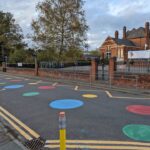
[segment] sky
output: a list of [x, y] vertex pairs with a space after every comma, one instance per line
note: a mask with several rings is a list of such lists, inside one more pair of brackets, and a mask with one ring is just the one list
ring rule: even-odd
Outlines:
[[[100, 46], [108, 36], [110, 36], [114, 37], [114, 33], [117, 29], [119, 32], [119, 37], [122, 38], [122, 30], [123, 26], [127, 26], [127, 30], [131, 30], [133, 28], [137, 28], [141, 26], [144, 27], [146, 21], [150, 21], [150, 0], [84, 0], [85, 2], [84, 7], [86, 20], [89, 27], [89, 31], [87, 33], [88, 38], [89, 50], [94, 50], [100, 47]], [[25, 38], [27, 34], [31, 33], [31, 23], [33, 19], [37, 17], [38, 13], [36, 11], [36, 6], [38, 2], [43, 0], [0, 0], [0, 11], [9, 12], [13, 14], [16, 21], [21, 27], [25, 36]], [[29, 39], [26, 38], [26, 43], [30, 43]]]

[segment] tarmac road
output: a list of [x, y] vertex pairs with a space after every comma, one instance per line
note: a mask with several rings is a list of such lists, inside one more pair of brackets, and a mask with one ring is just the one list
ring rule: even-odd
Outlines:
[[[130, 105], [141, 105], [150, 106], [150, 98], [146, 98], [134, 95], [129, 94], [125, 94], [117, 92], [115, 93], [111, 93], [101, 90], [86, 89], [82, 87], [66, 85], [56, 83], [52, 83], [45, 81], [23, 78], [24, 77], [19, 78], [16, 76], [5, 76], [4, 74], [0, 74], [0, 112], [7, 114], [7, 117], [15, 122], [12, 118], [11, 114], [12, 115], [25, 124], [25, 125], [33, 130], [33, 132], [27, 129], [23, 129], [27, 131], [31, 137], [35, 134], [38, 138], [38, 135], [46, 140], [54, 140], [59, 139], [58, 117], [60, 111], [65, 111], [67, 120], [67, 139], [71, 140], [75, 140], [92, 141], [90, 140], [111, 141], [118, 141], [141, 142], [147, 142], [149, 141], [136, 140], [124, 134], [123, 129], [125, 126], [133, 124], [140, 125], [150, 125], [150, 115], [141, 115], [133, 113], [127, 111], [126, 107]], [[59, 109], [50, 107], [49, 105], [56, 100], [63, 100], [65, 99], [78, 100], [84, 103], [83, 105], [77, 108], [71, 109]], [[84, 94], [88, 94], [95, 95], [97, 98], [87, 98], [83, 97]], [[43, 87], [48, 86], [52, 89], [38, 89]], [[23, 87], [16, 88], [16, 85], [19, 85]], [[29, 96], [22, 96], [26, 93]], [[13, 88], [9, 89], [10, 84]], [[30, 92], [37, 92], [35, 93], [28, 93]], [[18, 125], [22, 127], [22, 125]]]

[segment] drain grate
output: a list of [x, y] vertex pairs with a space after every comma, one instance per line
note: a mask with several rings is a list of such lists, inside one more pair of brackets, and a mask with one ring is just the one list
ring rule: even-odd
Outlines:
[[35, 139], [28, 141], [27, 141], [24, 143], [25, 147], [29, 149], [30, 150], [42, 150], [43, 147], [44, 149], [45, 142], [46, 141], [40, 138], [37, 139]]

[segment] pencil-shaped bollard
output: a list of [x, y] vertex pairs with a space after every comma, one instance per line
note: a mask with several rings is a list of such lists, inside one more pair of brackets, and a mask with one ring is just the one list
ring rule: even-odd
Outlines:
[[66, 119], [65, 112], [60, 112], [59, 115], [59, 131], [60, 145], [60, 150], [66, 150]]

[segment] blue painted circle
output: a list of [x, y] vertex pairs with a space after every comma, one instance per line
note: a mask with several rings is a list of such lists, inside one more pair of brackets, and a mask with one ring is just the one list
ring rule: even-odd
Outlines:
[[3, 87], [6, 89], [17, 89], [25, 86], [23, 85], [10, 85], [8, 86]]
[[49, 106], [56, 109], [72, 109], [80, 107], [84, 104], [83, 102], [79, 100], [67, 99], [63, 99], [61, 100], [56, 100], [50, 103]]

